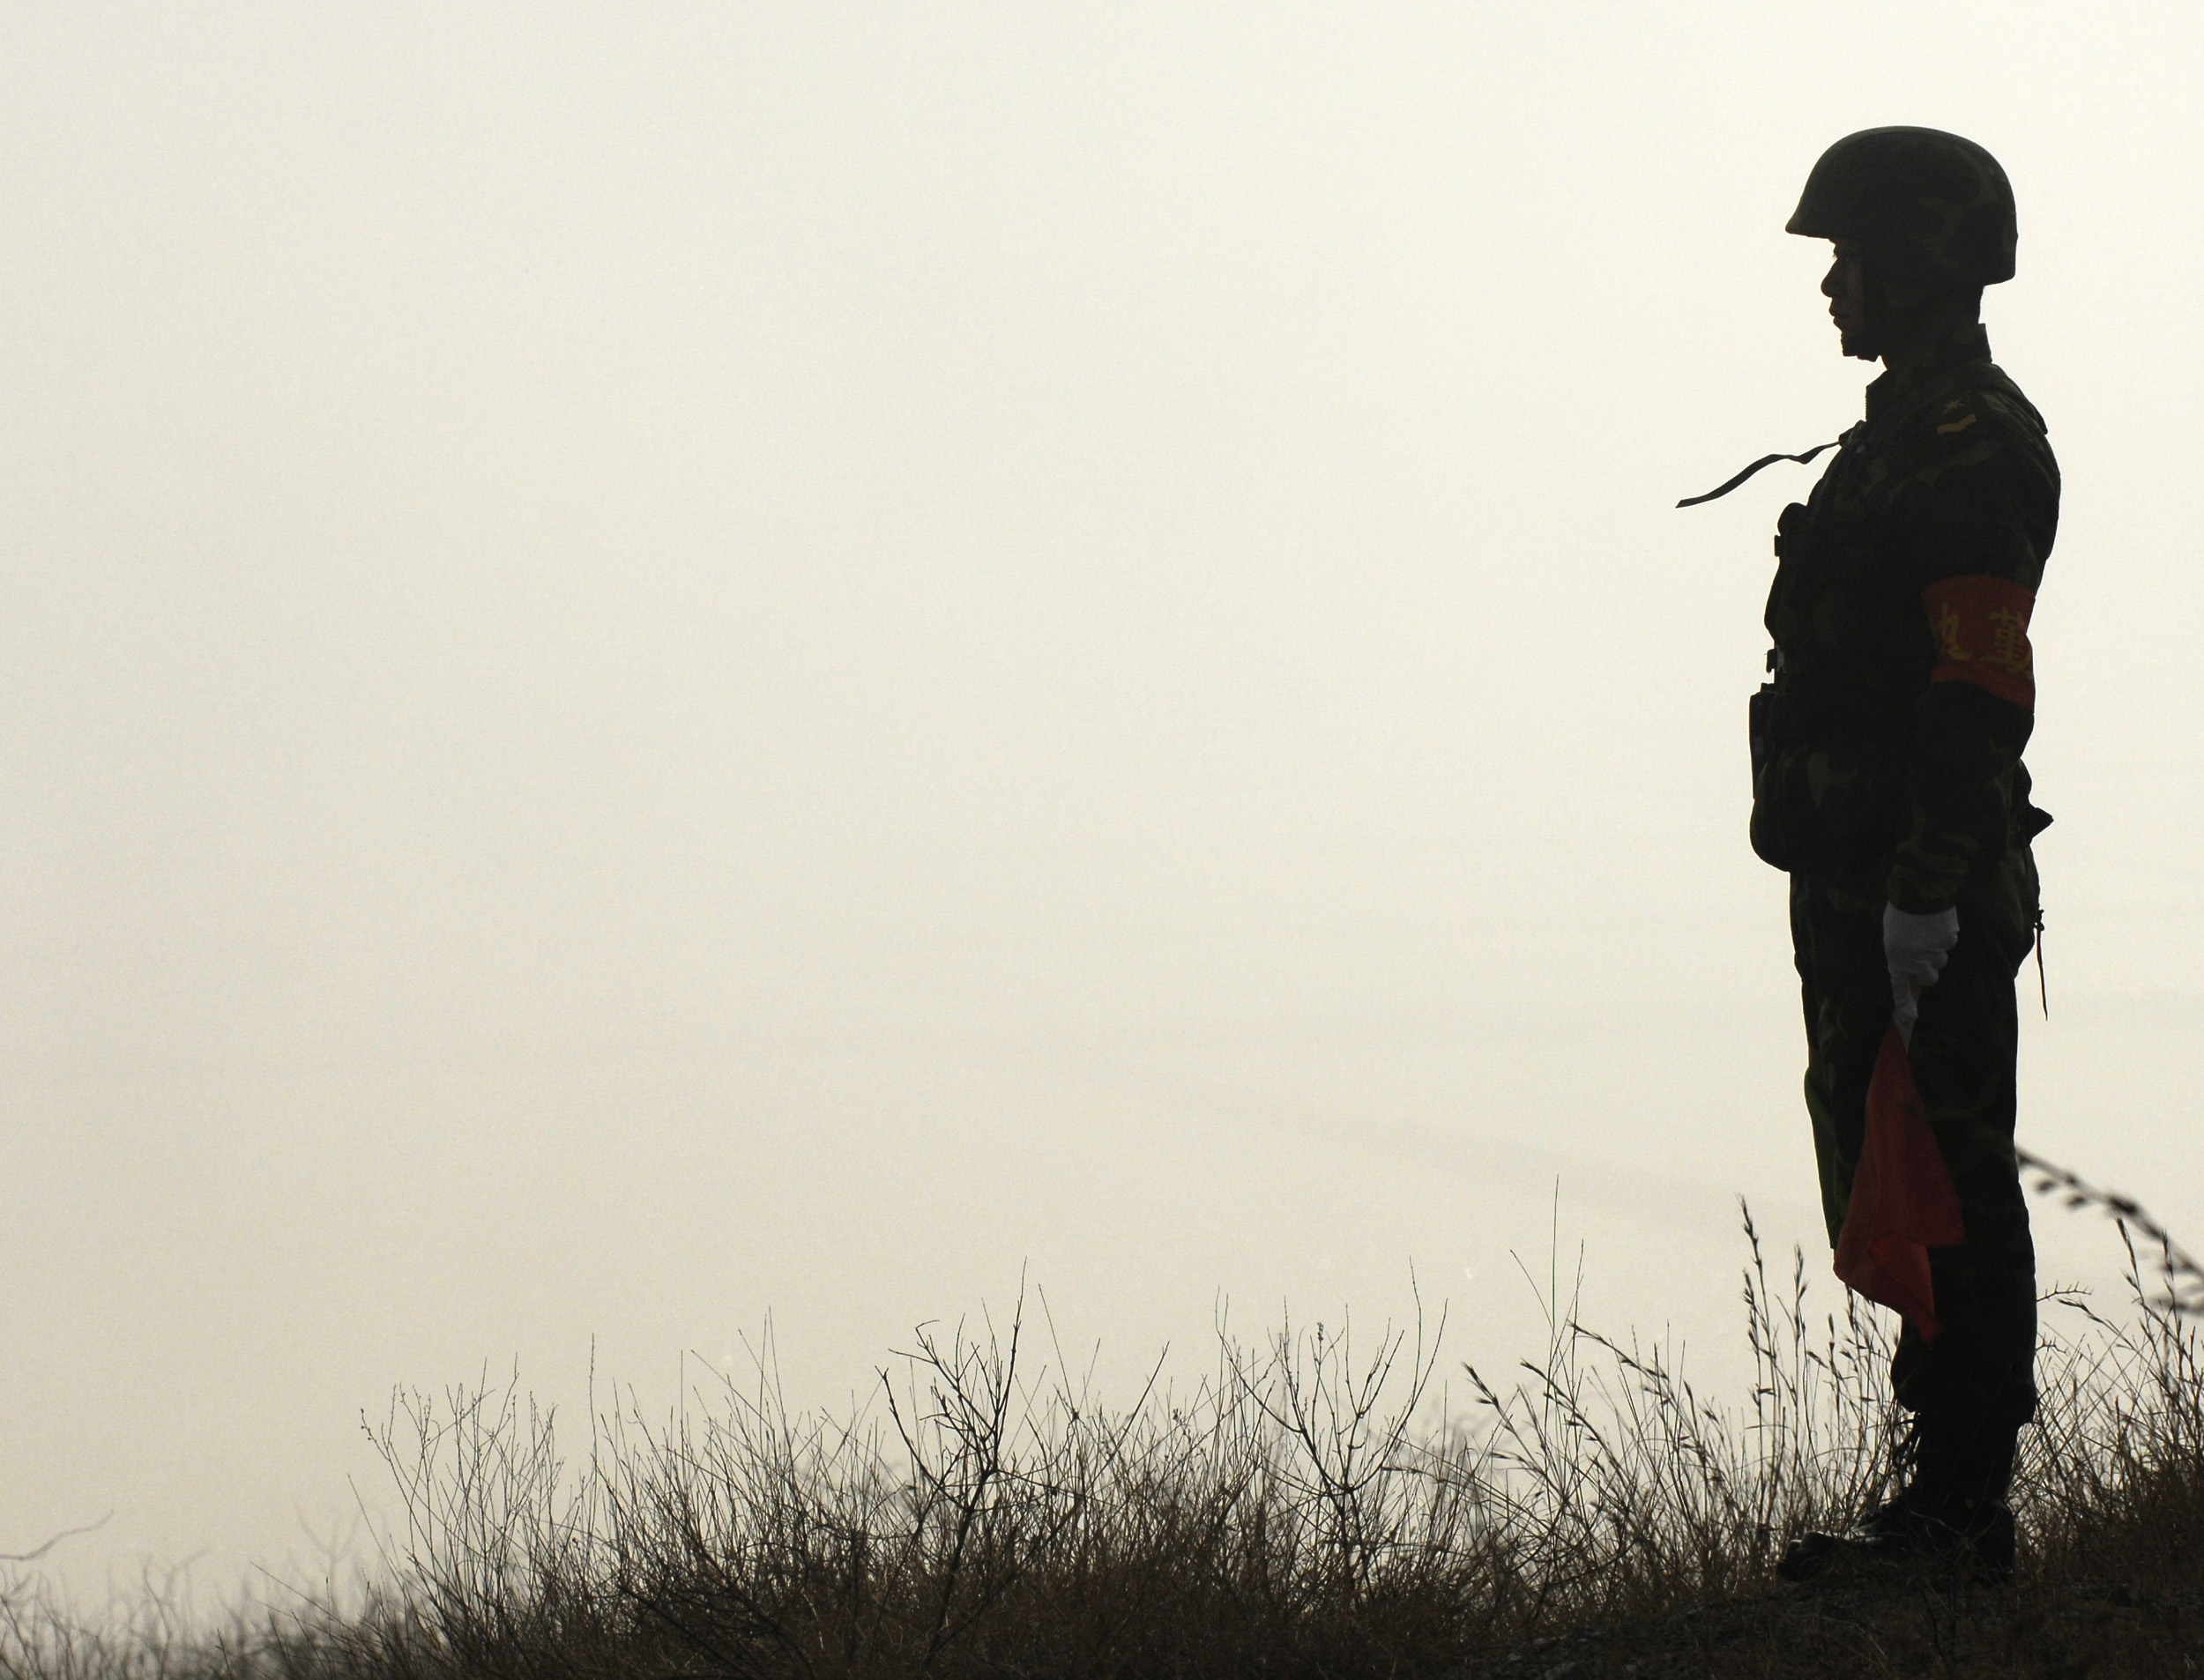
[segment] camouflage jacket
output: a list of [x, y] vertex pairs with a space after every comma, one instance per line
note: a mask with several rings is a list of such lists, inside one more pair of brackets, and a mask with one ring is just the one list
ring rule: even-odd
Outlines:
[[1775, 547], [1780, 562], [1766, 610], [1774, 676], [1755, 715], [1754, 847], [1780, 869], [1882, 873], [1890, 903], [1922, 913], [1953, 904], [1970, 872], [1985, 871], [2050, 820], [2031, 806], [2021, 754], [2032, 728], [2035, 694], [2029, 621], [2056, 529], [2060, 480], [2041, 416], [1990, 358], [1986, 333], [1972, 325], [1944, 342], [1925, 363], [1887, 373], [1868, 387], [1865, 420], [1850, 430], [1809, 501], [1783, 509]]

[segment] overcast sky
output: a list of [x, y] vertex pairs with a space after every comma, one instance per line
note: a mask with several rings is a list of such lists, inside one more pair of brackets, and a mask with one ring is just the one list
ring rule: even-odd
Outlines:
[[[2019, 279], [1986, 300], [1994, 351], [2050, 419], [2067, 497], [2036, 623], [2051, 1017], [2024, 1027], [2022, 1140], [2204, 1234], [2193, 1068], [2204, 1018], [2199, 464], [2204, 19], [2192, 5], [1588, 5], [412, 6], [0, 6], [0, 1082], [8, 1155], [0, 1182], [0, 1552], [115, 1512], [55, 1559], [75, 1587], [197, 1554], [217, 1577], [288, 1557], [377, 1479], [356, 1425], [391, 1393], [504, 1371], [572, 1407], [589, 1364], [669, 1404], [683, 1353], [724, 1360], [772, 1312], [792, 1396], [845, 1400], [917, 1323], [1010, 1300], [1025, 1267], [1068, 1336], [1129, 1373], [1167, 1342], [1198, 1361], [1221, 1301], [1239, 1325], [1406, 1310], [1411, 1264], [1458, 1357], [1500, 1364], [1532, 1350], [1537, 1309], [1508, 1257], [1584, 1245], [1589, 1317], [1687, 1340], [1694, 1369], [1735, 1368], [1736, 1195], [1822, 1268], [1782, 881], [1746, 849], [1744, 700], [1760, 680], [1772, 522], [1814, 472], [1784, 465], [1708, 508], [1672, 502], [1851, 423], [1868, 369], [1841, 360], [1817, 289], [1828, 249], [1781, 232], [1814, 157], [1844, 132], [1895, 122], [1959, 130], [2001, 158], [2020, 199]], [[2109, 1232], [2045, 1215], [2045, 1277], [2109, 1279]]]

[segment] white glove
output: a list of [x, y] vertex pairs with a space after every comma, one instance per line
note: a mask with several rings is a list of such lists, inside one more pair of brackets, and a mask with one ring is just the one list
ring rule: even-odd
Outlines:
[[1883, 921], [1883, 940], [1890, 977], [1894, 1006], [1893, 1017], [1908, 1048], [1917, 1016], [1919, 992], [1935, 984], [1959, 936], [1959, 921], [1955, 907], [1928, 914], [1910, 913], [1887, 903]]

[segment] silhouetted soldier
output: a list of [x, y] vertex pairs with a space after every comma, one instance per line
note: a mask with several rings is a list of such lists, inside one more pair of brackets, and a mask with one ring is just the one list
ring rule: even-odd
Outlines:
[[2014, 1541], [2007, 1496], [2018, 1431], [2035, 1413], [2036, 1294], [2033, 1247], [2014, 1152], [2017, 1024], [2014, 979], [2041, 924], [2030, 841], [2051, 820], [2032, 806], [2021, 754], [2031, 731], [2035, 695], [2028, 624], [2056, 526], [2060, 481], [2041, 416], [1991, 358], [1978, 316], [1982, 287], [2014, 274], [2015, 212], [2005, 172], [1978, 145], [1932, 130], [1886, 127], [1841, 139], [1814, 166], [1788, 232], [1835, 242], [1835, 261], [1822, 286], [1846, 355], [1887, 365], [1808, 502], [1783, 510], [1775, 546], [1780, 562], [1766, 610], [1773, 679], [1756, 706], [1752, 843], [1760, 858], [1791, 874], [1791, 920], [1809, 1048], [1806, 1089], [1831, 1244], [1843, 1224], [1863, 1144], [1866, 1094], [1880, 1043], [1895, 1018], [1963, 1215], [1965, 1243], [1929, 1254], [1940, 1334], [1932, 1346], [1909, 1319], [1892, 1364], [1895, 1397], [1912, 1416], [1903, 1488], [1843, 1536], [1808, 1535], [1785, 1553], [1781, 1572], [1801, 1579], [1847, 1549], [1961, 1557], [1997, 1580], [2010, 1573]]

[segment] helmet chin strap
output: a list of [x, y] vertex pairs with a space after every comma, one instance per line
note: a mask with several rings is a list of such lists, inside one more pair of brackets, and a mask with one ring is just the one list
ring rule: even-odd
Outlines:
[[1850, 337], [1843, 348], [1845, 357], [1873, 362], [1882, 359], [1893, 345], [1902, 341], [1908, 312], [1895, 310], [1888, 301], [1887, 287], [1872, 256], [1862, 257], [1862, 315], [1858, 331]]

